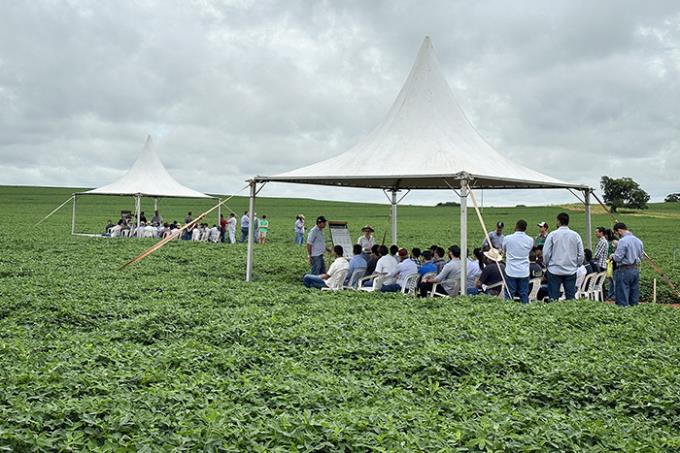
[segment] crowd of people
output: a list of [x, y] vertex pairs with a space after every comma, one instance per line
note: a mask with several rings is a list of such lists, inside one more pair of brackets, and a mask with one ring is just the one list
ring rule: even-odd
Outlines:
[[[537, 223], [538, 233], [534, 238], [527, 234], [527, 221], [517, 220], [513, 234], [504, 235], [504, 223], [498, 222], [496, 226], [472, 253], [466, 267], [466, 287], [463, 292], [469, 295], [485, 294], [498, 296], [503, 290], [505, 298], [516, 298], [523, 303], [529, 303], [530, 282], [539, 285], [537, 300], [575, 299], [577, 290], [589, 273], [606, 273], [610, 276], [606, 284], [608, 298], [622, 306], [637, 305], [639, 301], [639, 266], [643, 256], [643, 243], [621, 223], [616, 223], [612, 230], [602, 227], [596, 228], [595, 235], [598, 240], [594, 252], [584, 248], [580, 235], [569, 228], [569, 214], [561, 213], [556, 217], [556, 229], [551, 232], [547, 222]], [[326, 248], [323, 232], [327, 225], [326, 217], [320, 215], [308, 234], [306, 248], [311, 271], [302, 278], [304, 286], [310, 288], [334, 288], [340, 285], [355, 287], [360, 278], [369, 277], [362, 284], [370, 287], [380, 278], [380, 292], [395, 292], [404, 290], [408, 277], [418, 275], [418, 285], [413, 289], [422, 297], [433, 291], [443, 295], [457, 295], [459, 290], [462, 265], [460, 247], [454, 244], [446, 249], [435, 244], [424, 250], [417, 247], [410, 250], [394, 245], [389, 247], [377, 244], [373, 235], [374, 229], [369, 225], [362, 227], [362, 235], [357, 239], [351, 259], [345, 258], [343, 248], [337, 245], [331, 250]], [[326, 269], [324, 254], [332, 250], [334, 262]], [[295, 243], [299, 243], [298, 230]]]

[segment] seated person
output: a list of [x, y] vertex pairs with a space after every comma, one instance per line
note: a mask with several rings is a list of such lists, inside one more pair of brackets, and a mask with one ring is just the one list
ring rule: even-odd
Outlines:
[[110, 229], [110, 236], [113, 237], [120, 237], [124, 228], [124, 220], [120, 219], [117, 224]]
[[369, 254], [364, 253], [364, 258], [367, 263], [366, 275], [372, 275], [375, 271], [376, 266], [379, 259], [380, 258], [379, 253], [379, 245], [376, 244], [371, 247], [371, 253]]
[[409, 258], [407, 249], [403, 248], [398, 251], [398, 256], [401, 261], [399, 262], [394, 270], [390, 272], [389, 277], [393, 277], [397, 279], [394, 283], [388, 284], [383, 284], [380, 290], [382, 292], [396, 292], [401, 291], [404, 286], [408, 276], [418, 273], [418, 268], [414, 261]]
[[[202, 236], [202, 223], [201, 225], [194, 227], [192, 231], [191, 232], [191, 240], [194, 241], [200, 241]], [[188, 229], [184, 231], [189, 231], [189, 229]]]
[[473, 251], [473, 255], [467, 264], [467, 289], [474, 288], [477, 280], [481, 275], [484, 266], [483, 261], [484, 256], [483, 256], [481, 248], [475, 248]]
[[[356, 285], [359, 278], [363, 277], [366, 273], [367, 263], [362, 253], [363, 249], [361, 244], [353, 244], [353, 255], [349, 262], [349, 269], [345, 280], [344, 285], [348, 286], [352, 285]], [[360, 274], [353, 283], [351, 280], [352, 276], [356, 271]]]
[[415, 263], [418, 268], [419, 269], [421, 265], [421, 261], [420, 258], [422, 253], [420, 248], [416, 247], [414, 247], [411, 252], [411, 257], [410, 259]]
[[394, 259], [398, 261], [397, 255], [399, 250], [399, 248], [396, 244], [392, 244], [389, 249], [389, 253]]
[[441, 247], [436, 247], [434, 251], [433, 252], [433, 262], [435, 265], [437, 269], [437, 273], [441, 272], [446, 263], [444, 259], [446, 255], [446, 251]]
[[422, 281], [419, 287], [421, 297], [426, 297], [428, 292], [431, 292], [434, 283], [438, 283], [436, 292], [443, 295], [452, 295], [456, 286], [456, 281], [460, 279], [461, 265], [460, 255], [461, 251], [458, 245], [449, 246], [448, 255], [450, 259], [442, 269], [435, 277], [431, 277]]
[[314, 288], [321, 289], [325, 287], [333, 287], [341, 283], [337, 280], [342, 277], [341, 271], [345, 270], [349, 270], [349, 262], [344, 257], [344, 251], [341, 245], [337, 245], [332, 248], [335, 258], [327, 273], [319, 275], [307, 274], [303, 277], [303, 283], [306, 288]]
[[[388, 275], [383, 281], [383, 284], [391, 284], [396, 282], [396, 279], [393, 277], [389, 277], [389, 274], [397, 267], [397, 260], [389, 254], [389, 249], [384, 245], [380, 245], [378, 251], [380, 257], [377, 262], [374, 274], [383, 274]], [[373, 280], [368, 281], [364, 282], [364, 286], [368, 287], [373, 286]]]
[[530, 267], [530, 279], [537, 278], [543, 278], [544, 274], [544, 270], [536, 261], [537, 258], [535, 250], [532, 250], [529, 255]]
[[584, 249], [584, 265], [587, 271], [587, 275], [593, 273], [598, 272], [599, 266], [593, 259], [593, 252], [589, 249]]
[[113, 224], [111, 219], [110, 218], [107, 222], [107, 223], [104, 230], [104, 235], [109, 235], [110, 233], [110, 229], [114, 227], [116, 225], [114, 224]]
[[504, 277], [505, 267], [504, 263], [500, 259], [500, 254], [489, 251], [484, 253], [484, 268], [477, 282], [477, 288], [483, 293], [496, 296], [500, 293], [500, 284], [498, 287], [488, 288], [502, 282]]
[[421, 253], [422, 263], [418, 271], [421, 277], [429, 273], [437, 274], [437, 268], [433, 262], [432, 253], [430, 250], [426, 250]]
[[209, 234], [209, 241], [215, 243], [219, 242], [220, 234], [220, 230], [215, 223], [211, 229], [210, 227]]

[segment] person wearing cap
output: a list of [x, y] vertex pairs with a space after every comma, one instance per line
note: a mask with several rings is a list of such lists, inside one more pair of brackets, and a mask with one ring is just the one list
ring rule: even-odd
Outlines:
[[362, 249], [364, 253], [370, 253], [371, 249], [375, 242], [373, 234], [375, 229], [370, 225], [365, 225], [362, 229], [362, 235], [357, 240], [357, 244], [361, 245]]
[[543, 246], [547, 237], [549, 228], [548, 224], [544, 221], [541, 222], [536, 225], [539, 227], [539, 234], [534, 240], [534, 246]]
[[437, 275], [422, 281], [420, 285], [420, 297], [426, 297], [427, 293], [431, 291], [434, 283], [439, 283], [435, 292], [445, 295], [450, 295], [455, 296], [454, 292], [460, 280], [461, 264], [461, 258], [460, 260], [461, 251], [460, 247], [456, 245], [452, 245], [448, 250], [448, 254], [450, 259]]
[[316, 224], [309, 232], [307, 242], [308, 259], [311, 266], [311, 274], [316, 275], [324, 274], [326, 270], [324, 259], [324, 254], [326, 251], [325, 239], [323, 234], [323, 230], [327, 224], [327, 219], [323, 216], [319, 216], [316, 220]]
[[640, 294], [639, 282], [640, 278], [640, 272], [639, 267], [643, 257], [644, 251], [643, 242], [630, 232], [625, 224], [621, 222], [617, 222], [613, 228], [614, 232], [620, 237], [615, 251], [613, 255], [613, 259], [616, 264], [614, 272], [615, 288], [615, 301], [616, 305], [624, 307], [638, 305]]
[[507, 290], [505, 296], [507, 300], [518, 294], [521, 303], [525, 304], [529, 302], [528, 298], [529, 288], [530, 268], [529, 255], [533, 247], [534, 240], [526, 234], [527, 224], [525, 220], [521, 219], [517, 221], [514, 233], [504, 238], [503, 245], [503, 249], [506, 260], [506, 269], [505, 267]]
[[400, 261], [397, 265], [395, 269], [388, 274], [388, 277], [397, 278], [396, 282], [381, 286], [380, 292], [396, 292], [401, 291], [404, 286], [408, 276], [418, 273], [418, 268], [414, 261], [410, 258], [407, 249], [403, 248], [398, 250], [398, 257]]
[[305, 222], [305, 218], [303, 214], [298, 214], [296, 218], [294, 226], [295, 238], [295, 244], [299, 245], [303, 245], [304, 243]]
[[[491, 242], [490, 246], [498, 250], [500, 250], [502, 247], [504, 237], [503, 233], [504, 223], [500, 221], [496, 223], [496, 230], [489, 233], [488, 238]], [[482, 247], [489, 246], [489, 243], [486, 237], [482, 243]]]
[[327, 273], [321, 273], [320, 275], [306, 274], [303, 278], [303, 285], [307, 288], [314, 288], [321, 289], [325, 287], [334, 287], [340, 283], [337, 279], [342, 278], [342, 271], [348, 271], [349, 267], [349, 262], [344, 256], [344, 251], [343, 247], [339, 245], [335, 245], [333, 249], [333, 253], [335, 257], [334, 261], [331, 265]]
[[569, 215], [563, 212], [557, 215], [557, 229], [548, 234], [543, 249], [543, 257], [548, 273], [548, 291], [550, 300], [558, 300], [560, 296], [560, 286], [564, 287], [565, 298], [569, 300], [575, 298], [576, 289], [577, 271], [584, 259], [584, 250], [582, 240], [579, 234], [573, 231], [568, 227], [569, 221]]

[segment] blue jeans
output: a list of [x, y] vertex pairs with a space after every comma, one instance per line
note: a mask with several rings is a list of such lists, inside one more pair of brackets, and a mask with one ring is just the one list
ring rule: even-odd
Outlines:
[[311, 274], [316, 275], [324, 274], [326, 271], [324, 257], [323, 255], [319, 255], [311, 257]]
[[242, 226], [241, 231], [241, 235], [240, 242], [243, 243], [245, 242], [248, 236], [248, 232], [249, 228], [243, 228]]
[[474, 287], [468, 287], [466, 291], [466, 294], [469, 295], [476, 295], [480, 294], [480, 290], [478, 288]]
[[606, 299], [615, 299], [615, 281], [613, 277], [609, 277], [611, 278], [607, 278], [607, 282], [606, 286], [607, 290], [607, 295]]
[[306, 274], [303, 278], [303, 284], [305, 288], [315, 288], [319, 289], [323, 288], [327, 286], [325, 282], [322, 278], [317, 275]]
[[301, 232], [296, 232], [295, 235], [295, 244], [299, 245], [303, 245], [304, 243], [304, 234]]
[[548, 273], [548, 289], [549, 299], [554, 300], [558, 300], [560, 296], [560, 286], [564, 285], [565, 297], [567, 300], [575, 299], [576, 287], [576, 273], [569, 275], [556, 275], [552, 273]]
[[634, 267], [632, 268], [622, 268], [614, 270], [615, 290], [615, 299], [616, 305], [623, 306], [631, 306], [638, 305], [640, 296], [639, 287], [639, 269]]
[[505, 299], [512, 299], [516, 294], [520, 297], [520, 302], [525, 304], [528, 303], [529, 283], [529, 277], [519, 278], [506, 276], [507, 290], [506, 289]]
[[380, 290], [380, 292], [398, 292], [402, 289], [400, 285], [396, 283], [392, 283], [394, 284], [383, 285]]

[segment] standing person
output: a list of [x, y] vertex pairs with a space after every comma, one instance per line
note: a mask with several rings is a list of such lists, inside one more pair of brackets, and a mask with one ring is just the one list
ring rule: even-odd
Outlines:
[[375, 243], [374, 236], [373, 237], [374, 230], [371, 225], [365, 225], [362, 229], [362, 235], [357, 240], [357, 244], [361, 245], [362, 249], [365, 253], [370, 253], [371, 249]]
[[250, 221], [248, 214], [248, 210], [247, 212], [246, 210], [241, 218], [241, 237], [240, 242], [243, 243], [245, 242], [248, 236], [249, 231]]
[[548, 291], [550, 300], [558, 300], [560, 296], [560, 286], [563, 285], [566, 299], [575, 299], [577, 271], [584, 258], [584, 251], [581, 237], [575, 232], [569, 229], [569, 214], [560, 212], [557, 217], [558, 228], [547, 236], [543, 249], [543, 255], [548, 273]]
[[[184, 240], [191, 240], [192, 238], [193, 228], [190, 229], [188, 228], [183, 231], [181, 239]], [[192, 222], [193, 220], [191, 211], [189, 211], [185, 217], [184, 221], [184, 225], [186, 225]]]
[[547, 237], [549, 228], [549, 225], [544, 221], [541, 222], [536, 225], [539, 227], [539, 234], [534, 240], [534, 246], [543, 246]]
[[326, 250], [325, 241], [323, 231], [327, 224], [327, 219], [323, 216], [319, 216], [316, 220], [316, 224], [309, 232], [307, 242], [308, 259], [311, 266], [311, 274], [316, 275], [324, 274], [326, 270], [324, 259], [324, 254]]
[[503, 233], [504, 223], [500, 221], [496, 223], [496, 230], [489, 233], [489, 238], [491, 242], [490, 246], [486, 237], [482, 244], [482, 248], [489, 246], [494, 248], [498, 250], [501, 250], [503, 243], [504, 236]]
[[219, 222], [220, 226], [220, 242], [226, 242], [226, 234], [228, 222], [227, 221], [223, 214], [220, 214], [220, 218]]
[[253, 238], [255, 243], [259, 243], [259, 220], [257, 216], [257, 213], [255, 211], [253, 218], [253, 224], [251, 225], [253, 232]]
[[602, 272], [606, 271], [607, 265], [609, 247], [609, 243], [606, 236], [606, 230], [603, 226], [598, 226], [595, 231], [595, 235], [598, 240], [593, 258], [597, 265], [598, 269], [594, 270], [597, 272]]
[[163, 224], [164, 222], [163, 217], [160, 215], [158, 210], [154, 210], [154, 215], [151, 220], [152, 224], [159, 226]]
[[506, 299], [512, 299], [516, 293], [519, 297], [521, 303], [528, 304], [530, 269], [529, 254], [532, 251], [534, 240], [526, 234], [527, 222], [521, 219], [517, 221], [514, 233], [504, 238], [503, 245], [504, 254], [506, 258], [506, 269], [505, 267], [507, 290], [505, 296]]
[[305, 222], [305, 217], [303, 214], [299, 214], [296, 219], [294, 226], [295, 236], [295, 244], [300, 245], [304, 245]]
[[230, 213], [229, 217], [227, 221], [227, 225], [229, 241], [230, 244], [234, 244], [236, 242], [235, 235], [235, 234], [237, 222], [234, 212]]
[[639, 268], [644, 252], [644, 247], [642, 241], [635, 236], [628, 229], [624, 223], [619, 222], [614, 225], [613, 230], [620, 238], [613, 256], [616, 267], [614, 272], [615, 288], [615, 299], [616, 305], [624, 307], [638, 305], [640, 293], [639, 286], [640, 272]]
[[269, 222], [266, 215], [263, 215], [261, 220], [259, 222], [259, 243], [261, 244], [265, 244], [269, 228]]
[[323, 272], [321, 275], [311, 274], [306, 274], [303, 278], [303, 283], [306, 288], [314, 288], [321, 289], [325, 287], [331, 288], [341, 283], [339, 280], [342, 276], [340, 271], [347, 271], [349, 268], [349, 262], [344, 256], [343, 246], [337, 245], [333, 249], [335, 260], [331, 265], [327, 273]]

